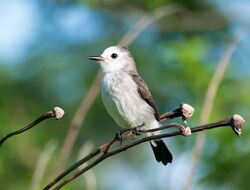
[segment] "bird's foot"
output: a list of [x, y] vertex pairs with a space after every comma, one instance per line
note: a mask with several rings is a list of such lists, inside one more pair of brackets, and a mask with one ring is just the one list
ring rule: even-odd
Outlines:
[[126, 137], [127, 136], [132, 133], [133, 133], [133, 130], [135, 129], [131, 128], [129, 129], [123, 129], [119, 131], [116, 132], [115, 140], [119, 142], [120, 146], [122, 143], [122, 142]]
[[137, 136], [141, 135], [141, 131], [136, 127], [134, 128], [133, 129], [132, 133]]
[[118, 131], [116, 132], [115, 141], [118, 141], [119, 143], [119, 145], [121, 145], [123, 140], [124, 140], [124, 137], [121, 135], [125, 132], [122, 130], [120, 131]]
[[139, 136], [143, 133], [139, 130], [144, 126], [144, 123], [142, 123], [142, 124], [138, 126], [133, 128], [132, 131], [133, 134], [137, 136]]

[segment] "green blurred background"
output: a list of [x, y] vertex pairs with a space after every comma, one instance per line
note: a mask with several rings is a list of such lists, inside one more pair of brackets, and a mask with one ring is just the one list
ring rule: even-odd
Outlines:
[[[55, 106], [61, 106], [67, 113], [61, 121], [48, 120], [31, 130], [6, 142], [0, 149], [0, 190], [21, 190], [32, 189], [32, 177], [41, 154], [49, 156], [46, 170], [38, 189], [42, 187], [51, 180], [60, 154], [60, 150], [72, 119], [82, 99], [86, 94], [99, 68], [99, 64], [88, 61], [87, 56], [99, 54], [106, 48], [117, 43], [143, 15], [163, 6], [178, 2], [186, 11], [163, 18], [146, 29], [129, 47], [135, 58], [139, 72], [148, 84], [161, 113], [174, 109], [182, 102], [187, 102], [196, 108], [195, 116], [188, 122], [192, 127], [198, 124], [205, 93], [215, 68], [220, 58], [236, 30], [241, 26], [250, 22], [250, 5], [248, 0], [229, 1], [225, 0], [218, 1], [214, 0], [201, 1], [189, 0], [176, 1], [166, 0], [142, 0], [138, 1], [100, 0], [0, 0], [0, 136], [24, 126]], [[250, 92], [249, 82], [250, 78], [250, 38], [248, 33], [238, 45], [232, 58], [216, 97], [215, 104], [210, 121], [216, 121], [240, 113], [246, 120], [246, 127], [241, 138], [237, 138], [230, 129], [209, 130], [198, 169], [191, 189], [235, 189], [240, 190], [249, 189], [250, 163], [250, 144], [248, 124], [249, 122]], [[63, 189], [82, 189], [95, 190], [95, 180], [98, 190], [127, 190], [140, 189], [149, 190], [153, 189], [162, 190], [169, 189], [178, 190], [182, 188], [190, 167], [192, 150], [197, 133], [188, 138], [177, 137], [166, 139], [174, 156], [174, 162], [166, 167], [156, 162], [148, 144], [141, 145], [106, 160], [85, 176], [91, 184], [87, 184], [83, 175]], [[81, 151], [86, 152], [88, 147], [97, 146], [109, 140], [119, 128], [107, 114], [99, 95], [87, 115], [66, 167], [75, 162]]]

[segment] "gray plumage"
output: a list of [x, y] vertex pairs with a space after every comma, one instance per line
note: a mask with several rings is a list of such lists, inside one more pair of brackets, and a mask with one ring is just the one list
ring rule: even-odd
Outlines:
[[142, 98], [152, 107], [154, 111], [154, 115], [158, 122], [159, 120], [160, 122], [160, 117], [154, 102], [152, 98], [152, 96], [146, 84], [137, 72], [131, 72], [130, 75], [133, 79], [137, 86], [138, 93], [141, 95], [141, 99]]
[[[144, 124], [143, 128], [150, 129], [160, 127], [159, 119], [159, 115], [156, 107], [154, 103], [150, 92], [146, 84], [140, 76], [137, 71], [135, 63], [133, 57], [127, 48], [119, 46], [113, 46], [108, 48], [103, 52], [101, 56], [94, 56], [90, 57], [90, 59], [99, 61], [103, 70], [104, 75], [102, 81], [102, 99], [105, 106], [107, 110], [110, 115], [116, 122], [120, 127], [125, 128], [131, 128], [139, 126]], [[151, 141], [151, 146], [155, 155], [157, 161], [161, 162], [165, 165], [172, 162], [172, 156], [168, 149], [162, 140]]]

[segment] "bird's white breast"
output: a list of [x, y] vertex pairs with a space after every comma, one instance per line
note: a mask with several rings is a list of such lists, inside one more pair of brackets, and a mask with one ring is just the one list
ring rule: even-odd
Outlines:
[[142, 99], [137, 90], [137, 86], [131, 76], [125, 72], [117, 72], [105, 73], [102, 82], [102, 96], [103, 102], [108, 112], [116, 122], [119, 125], [123, 128], [127, 128], [139, 126], [143, 123], [146, 125], [148, 125], [155, 121], [154, 112], [152, 108]]

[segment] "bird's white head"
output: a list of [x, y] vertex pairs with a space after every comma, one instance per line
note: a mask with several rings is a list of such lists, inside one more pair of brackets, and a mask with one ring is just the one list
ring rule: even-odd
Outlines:
[[105, 49], [101, 56], [91, 56], [87, 57], [91, 60], [94, 60], [99, 62], [100, 63], [104, 73], [119, 71], [136, 71], [136, 69], [133, 57], [127, 48], [120, 46], [112, 46], [106, 49]]

